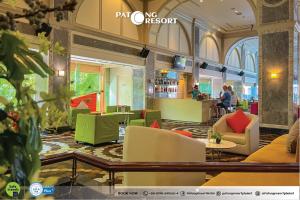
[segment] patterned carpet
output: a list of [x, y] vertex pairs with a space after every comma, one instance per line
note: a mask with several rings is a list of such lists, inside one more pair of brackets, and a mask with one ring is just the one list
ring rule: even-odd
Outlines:
[[[122, 140], [124, 137], [124, 129], [120, 127], [120, 137], [121, 139], [118, 144], [112, 143], [102, 144], [95, 147], [83, 144], [78, 144], [74, 142], [74, 133], [69, 132], [59, 135], [51, 135], [43, 136], [43, 149], [41, 153], [42, 157], [52, 156], [56, 154], [67, 152], [79, 151], [83, 152], [112, 161], [118, 161], [122, 160]], [[78, 163], [78, 170], [79, 176], [77, 180], [77, 183], [84, 185], [94, 186], [106, 184], [108, 177], [108, 173], [104, 171], [82, 163]], [[193, 138], [207, 138], [207, 130], [211, 127], [209, 126], [196, 123], [173, 121], [163, 121], [163, 129], [174, 130], [185, 130], [190, 132], [193, 134]], [[47, 177], [59, 177], [58, 185], [68, 181], [71, 174], [71, 170], [72, 162], [70, 161], [60, 163], [42, 167], [40, 176], [42, 180]], [[238, 162], [244, 160], [246, 156], [222, 152], [220, 160], [222, 162]], [[260, 144], [260, 148], [279, 136], [276, 134], [267, 134], [261, 133]], [[116, 173], [116, 183], [119, 184], [122, 182], [122, 173]], [[208, 152], [206, 158], [208, 162], [212, 161], [211, 154]]]

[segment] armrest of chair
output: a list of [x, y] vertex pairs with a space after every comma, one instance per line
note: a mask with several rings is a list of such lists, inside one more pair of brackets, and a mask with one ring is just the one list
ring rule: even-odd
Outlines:
[[161, 111], [155, 110], [147, 110], [145, 114], [145, 122], [147, 127], [151, 126], [152, 122], [153, 123], [156, 119], [159, 124], [161, 128]]
[[223, 134], [221, 133], [228, 132], [228, 128], [226, 120], [227, 116], [228, 115], [225, 115], [221, 117], [213, 126], [213, 132], [217, 132]]
[[253, 152], [257, 150], [259, 146], [260, 133], [259, 132], [259, 121], [257, 116], [253, 117], [252, 118], [250, 124], [249, 123], [245, 130], [245, 135], [247, 143], [249, 144], [250, 152]]

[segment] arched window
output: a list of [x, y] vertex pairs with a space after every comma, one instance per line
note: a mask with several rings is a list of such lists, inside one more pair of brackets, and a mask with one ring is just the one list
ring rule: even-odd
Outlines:
[[212, 37], [206, 36], [202, 41], [200, 45], [200, 58], [202, 58], [210, 60], [215, 62], [219, 62], [219, 54], [218, 47], [215, 41]]
[[231, 53], [229, 56], [229, 57], [226, 64], [229, 66], [239, 68], [241, 68], [241, 63], [239, 49], [237, 48], [235, 48]]
[[255, 72], [255, 67], [256, 69], [255, 64], [255, 60], [253, 56], [254, 55], [248, 54], [247, 54], [245, 62], [245, 69], [252, 72]]

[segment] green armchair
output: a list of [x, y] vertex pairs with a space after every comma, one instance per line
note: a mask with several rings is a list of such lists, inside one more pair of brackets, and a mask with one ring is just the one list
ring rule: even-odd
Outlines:
[[75, 134], [75, 141], [78, 142], [83, 142], [88, 143], [94, 145], [103, 143], [107, 142], [116, 141], [119, 139], [119, 124], [117, 120], [115, 120], [115, 116], [111, 115], [103, 115], [83, 114], [79, 114], [77, 117], [76, 129]]
[[90, 109], [79, 109], [73, 108], [75, 109], [70, 109], [70, 111], [68, 119], [69, 124], [72, 129], [75, 129], [76, 125], [76, 123], [77, 115], [81, 113], [81, 114], [85, 114], [90, 113]]
[[156, 120], [159, 124], [160, 128], [162, 126], [161, 113], [160, 111], [156, 110], [146, 110], [144, 115], [144, 119], [141, 118], [143, 110], [136, 110], [134, 111], [129, 111], [135, 113], [132, 115], [130, 115], [130, 121], [129, 125], [134, 126], [143, 126], [150, 127], [152, 123]]
[[[114, 114], [118, 112], [121, 112], [121, 108], [119, 107], [125, 107], [125, 112], [131, 112], [130, 109], [132, 107], [128, 106], [107, 106], [106, 109], [106, 113], [109, 114]], [[126, 115], [118, 114], [116, 114], [115, 117], [118, 121], [120, 123], [124, 123], [126, 120]]]

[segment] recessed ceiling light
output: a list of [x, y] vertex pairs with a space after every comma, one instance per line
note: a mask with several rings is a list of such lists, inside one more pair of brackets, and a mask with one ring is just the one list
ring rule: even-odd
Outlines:
[[236, 15], [242, 15], [242, 12], [241, 12], [237, 10], [234, 11]]
[[200, 3], [203, 3], [204, 1], [205, 0], [200, 0]]

